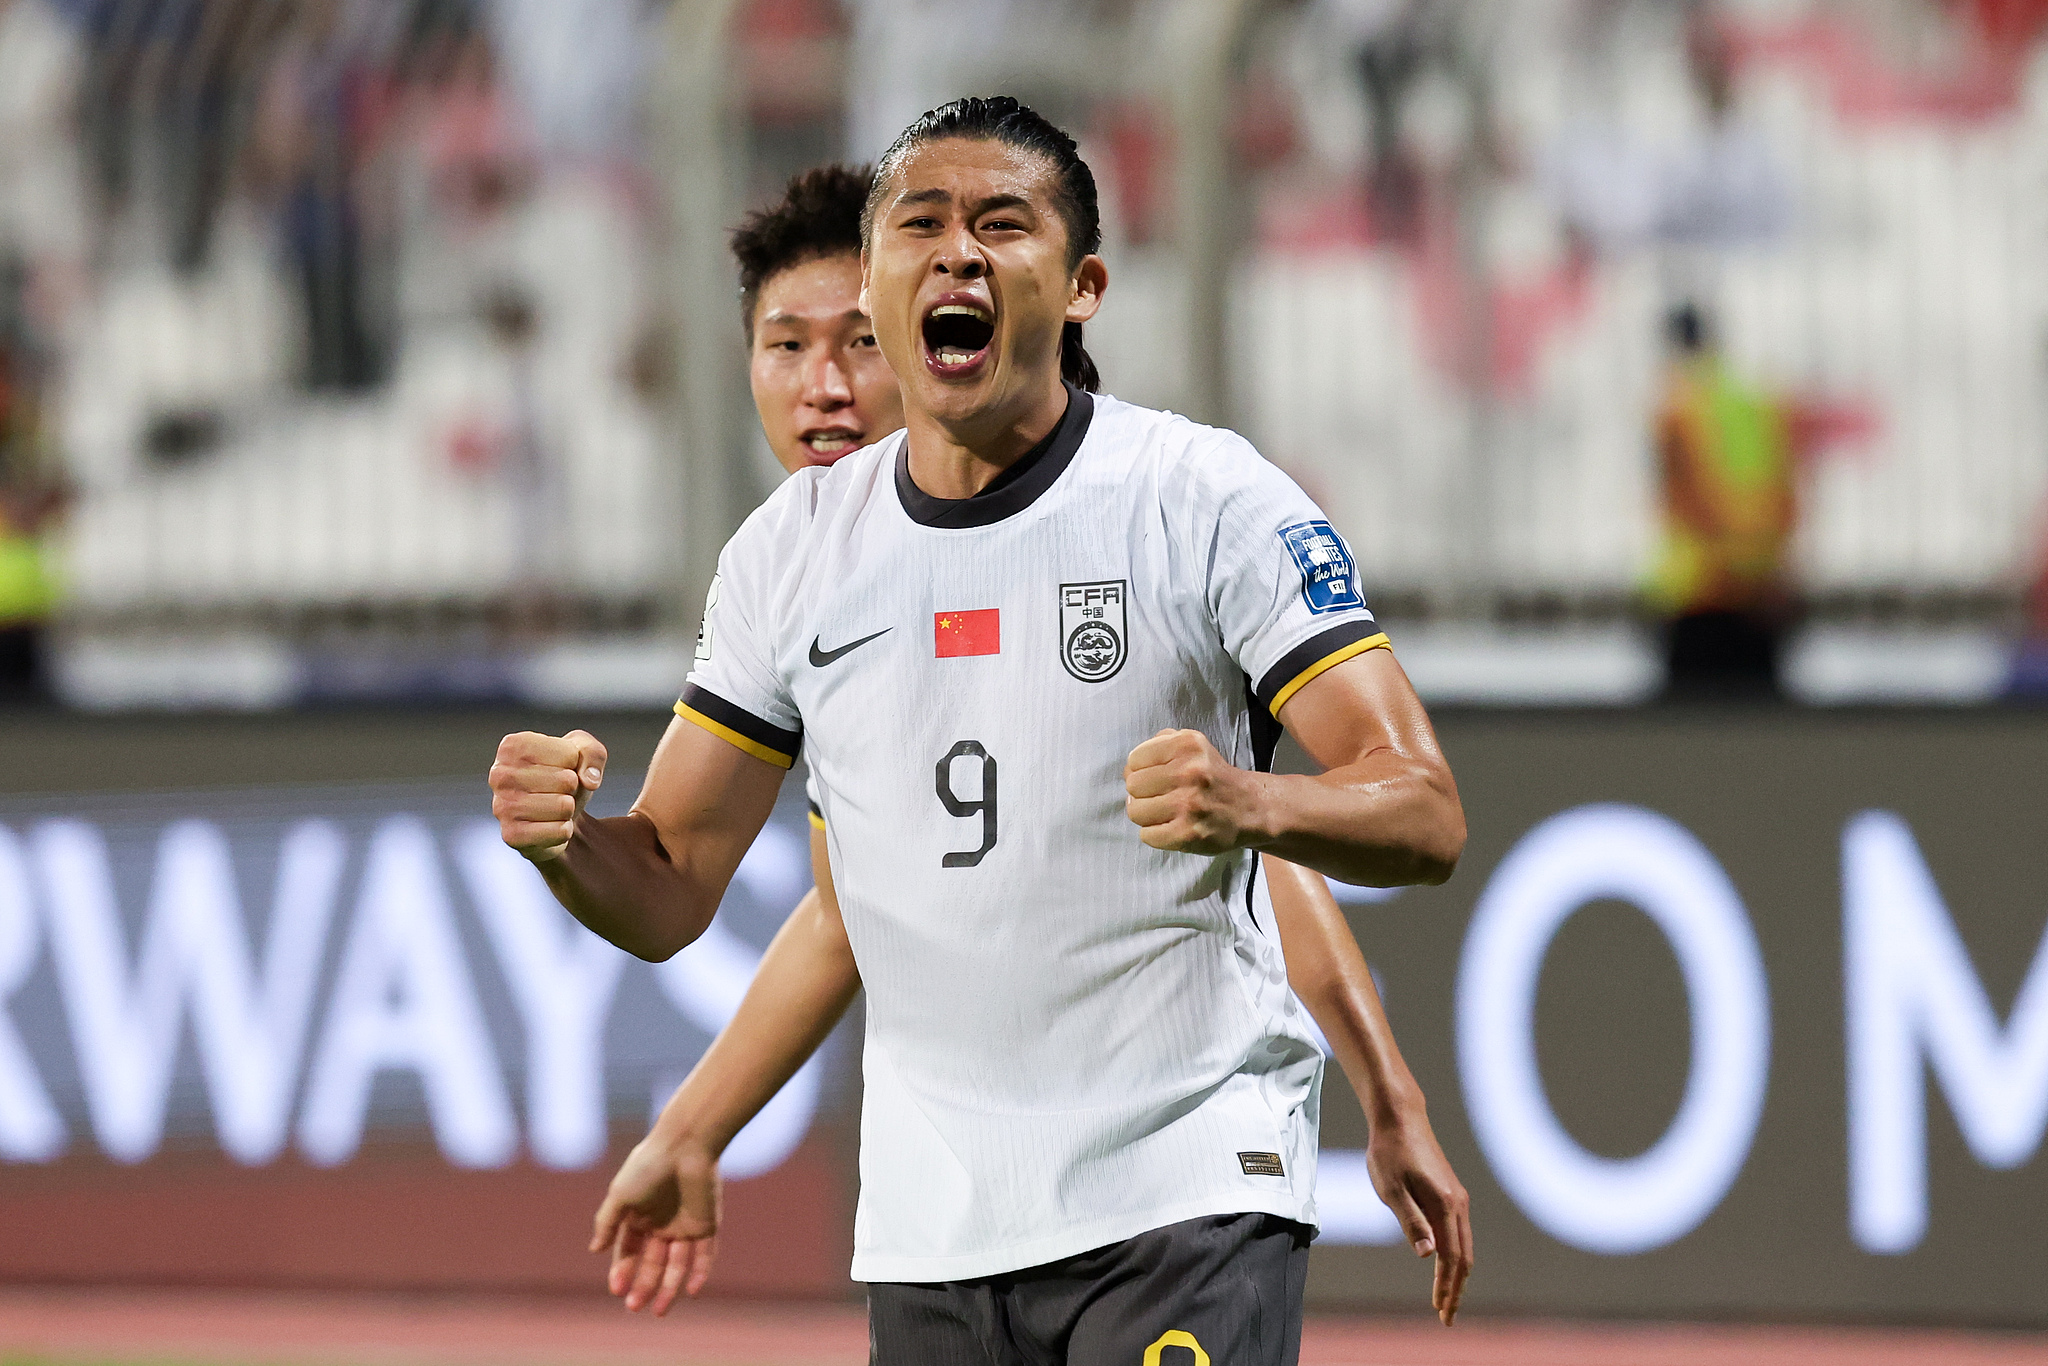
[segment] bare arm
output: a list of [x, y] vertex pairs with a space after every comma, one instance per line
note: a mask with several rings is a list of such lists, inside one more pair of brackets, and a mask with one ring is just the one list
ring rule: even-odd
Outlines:
[[1367, 1161], [1379, 1196], [1396, 1215], [1418, 1256], [1437, 1256], [1431, 1301], [1446, 1327], [1453, 1323], [1474, 1256], [1467, 1195], [1433, 1136], [1422, 1091], [1401, 1056], [1365, 958], [1321, 874], [1267, 855], [1263, 861], [1291, 983], [1329, 1042], [1346, 1077], [1363, 1106], [1371, 1129]]
[[818, 887], [806, 895], [773, 940], [736, 1014], [669, 1101], [650, 1132], [621, 1165], [596, 1216], [591, 1251], [612, 1251], [609, 1287], [633, 1311], [651, 1303], [657, 1315], [664, 1314], [678, 1292], [695, 1295], [713, 1269], [719, 1214], [718, 1159], [735, 1134], [758, 1113], [825, 1040], [861, 986], [831, 880], [823, 833], [812, 831], [812, 859]]
[[824, 834], [812, 831], [812, 857], [818, 885], [804, 897], [774, 939], [736, 1013], [664, 1109], [650, 1136], [674, 1145], [693, 1144], [716, 1156], [822, 1044], [850, 1005], [861, 984], [823, 852]]
[[641, 794], [626, 817], [587, 818], [585, 804], [601, 783], [607, 753], [586, 731], [555, 738], [529, 732], [505, 736], [490, 775], [494, 807], [505, 842], [532, 860], [559, 901], [586, 927], [621, 948], [651, 962], [664, 960], [700, 936], [719, 906], [731, 877], [771, 811], [784, 771], [683, 720], [672, 721], [653, 757]]
[[1335, 666], [1302, 686], [1284, 706], [1279, 719], [1324, 771], [1316, 776], [1254, 773], [1231, 766], [1200, 731], [1164, 731], [1134, 749], [1127, 764], [1127, 812], [1151, 847], [1207, 854], [1253, 847], [1350, 883], [1382, 886], [1441, 883], [1449, 878], [1463, 850], [1465, 822], [1454, 782], [1422, 705], [1390, 651], [1375, 648]]

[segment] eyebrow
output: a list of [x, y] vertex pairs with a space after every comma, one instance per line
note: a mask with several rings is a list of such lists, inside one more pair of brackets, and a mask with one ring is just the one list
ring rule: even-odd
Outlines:
[[[809, 318], [804, 315], [782, 311], [778, 311], [761, 318], [759, 326], [769, 326], [779, 324], [799, 324], [809, 322]], [[839, 321], [867, 321], [867, 315], [856, 307], [845, 311], [839, 315]]]
[[[998, 194], [969, 204], [970, 216], [977, 217], [994, 209], [1011, 208], [1033, 208], [1031, 201], [1022, 196], [1011, 194]], [[950, 192], [942, 188], [934, 187], [927, 189], [907, 192], [896, 201], [897, 207], [928, 204], [949, 204], [953, 202]]]

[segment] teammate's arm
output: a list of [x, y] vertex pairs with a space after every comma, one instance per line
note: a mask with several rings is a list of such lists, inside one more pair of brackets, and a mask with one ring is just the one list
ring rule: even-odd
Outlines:
[[823, 832], [813, 829], [811, 842], [816, 888], [806, 895], [773, 940], [736, 1014], [669, 1101], [651, 1130], [621, 1165], [595, 1218], [591, 1251], [612, 1251], [608, 1287], [634, 1311], [651, 1304], [657, 1315], [665, 1314], [679, 1292], [694, 1296], [709, 1277], [715, 1257], [720, 1201], [718, 1159], [735, 1134], [757, 1114], [825, 1040], [861, 986], [830, 876]]
[[1322, 1030], [1369, 1121], [1368, 1167], [1378, 1194], [1399, 1221], [1418, 1256], [1436, 1256], [1431, 1302], [1445, 1325], [1452, 1325], [1474, 1257], [1468, 1197], [1434, 1137], [1422, 1092], [1399, 1051], [1368, 965], [1324, 878], [1313, 871], [1267, 855], [1262, 861], [1292, 986]]
[[1253, 847], [1353, 884], [1381, 886], [1442, 883], [1453, 873], [1467, 832], [1457, 790], [1423, 707], [1390, 650], [1375, 647], [1319, 673], [1287, 698], [1277, 719], [1325, 771], [1315, 776], [1260, 773], [1235, 768], [1196, 730], [1163, 731], [1133, 749], [1126, 767], [1127, 812], [1151, 847], [1210, 855]]
[[715, 913], [733, 874], [771, 811], [785, 771], [690, 723], [672, 721], [653, 757], [640, 795], [627, 816], [598, 819], [585, 815], [587, 801], [601, 783], [607, 756], [603, 745], [583, 730], [557, 738], [528, 732], [505, 736], [490, 774], [494, 809], [506, 843], [533, 861], [557, 899], [584, 925], [613, 944], [648, 961], [663, 961], [701, 935]]

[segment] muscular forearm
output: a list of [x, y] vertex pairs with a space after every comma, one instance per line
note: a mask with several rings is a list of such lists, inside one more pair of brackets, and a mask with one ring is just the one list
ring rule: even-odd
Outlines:
[[1316, 776], [1263, 774], [1252, 776], [1252, 845], [1351, 884], [1381, 886], [1442, 883], [1450, 877], [1462, 852], [1467, 830], [1456, 786], [1425, 713], [1392, 653], [1375, 649], [1310, 681], [1284, 706], [1279, 719], [1325, 771]]
[[1421, 1116], [1426, 1111], [1423, 1094], [1399, 1051], [1370, 969], [1355, 939], [1325, 888], [1309, 884], [1321, 875], [1283, 860], [1269, 857], [1262, 860], [1287, 961], [1289, 981], [1323, 1033], [1375, 1130]]
[[699, 937], [716, 911], [730, 878], [771, 811], [784, 771], [679, 718], [658, 745], [639, 798], [625, 817], [599, 819], [587, 815], [586, 804], [601, 784], [608, 753], [591, 734], [578, 730], [557, 738], [524, 731], [504, 737], [490, 772], [492, 808], [506, 843], [533, 861], [556, 898], [586, 927], [616, 945], [648, 961], [662, 961]]
[[652, 821], [638, 811], [622, 817], [578, 820], [574, 834], [558, 855], [535, 863], [552, 892], [578, 921], [616, 946], [648, 961], [663, 961], [698, 938], [714, 915], [725, 888], [708, 886], [665, 848]]
[[669, 1146], [696, 1145], [716, 1156], [821, 1045], [860, 989], [860, 979], [842, 926], [832, 908], [814, 891], [806, 896], [772, 942], [737, 1013], [668, 1103], [649, 1138]]
[[1444, 882], [1454, 870], [1464, 844], [1465, 824], [1455, 785], [1420, 704], [1390, 652], [1373, 648], [1314, 677], [1283, 703], [1278, 719], [1325, 771], [1316, 777], [1252, 772], [1230, 765], [1200, 731], [1163, 731], [1134, 748], [1126, 764], [1127, 814], [1153, 848], [1211, 855], [1234, 849], [1259, 849], [1350, 883], [1386, 886]]
[[1315, 776], [1256, 774], [1251, 840], [1262, 851], [1357, 885], [1383, 886], [1443, 883], [1455, 869], [1465, 832], [1457, 798], [1442, 767], [1382, 749], [1362, 759]]

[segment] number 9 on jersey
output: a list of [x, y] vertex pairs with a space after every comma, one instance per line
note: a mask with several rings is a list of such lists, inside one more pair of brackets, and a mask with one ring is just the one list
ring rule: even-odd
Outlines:
[[[982, 822], [981, 842], [977, 849], [945, 853], [941, 865], [947, 868], [975, 867], [996, 844], [998, 837], [998, 763], [977, 740], [963, 740], [956, 743], [936, 764], [935, 783], [937, 796], [951, 816], [964, 819], [979, 814]], [[956, 760], [975, 757], [981, 760], [980, 797], [976, 800], [965, 800], [954, 792], [953, 773]]]

